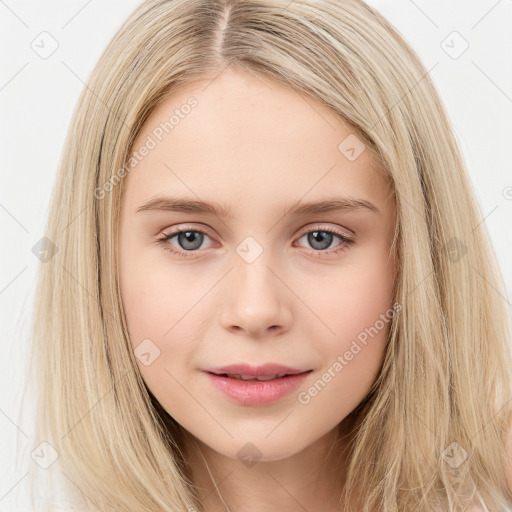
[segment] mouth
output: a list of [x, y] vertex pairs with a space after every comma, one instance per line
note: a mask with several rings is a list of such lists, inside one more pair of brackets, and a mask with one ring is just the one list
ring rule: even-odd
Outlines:
[[283, 378], [294, 375], [299, 375], [303, 373], [308, 373], [313, 370], [309, 370], [304, 372], [298, 371], [287, 373], [279, 373], [268, 375], [257, 375], [257, 376], [242, 374], [230, 373], [206, 372], [214, 375], [234, 379], [246, 381], [269, 381]]
[[307, 367], [292, 367], [286, 366], [276, 363], [270, 362], [258, 365], [254, 365], [246, 363], [240, 363], [217, 367], [209, 368], [202, 370], [214, 375], [228, 377], [233, 379], [246, 380], [253, 380], [270, 381], [288, 376], [301, 374], [311, 370]]

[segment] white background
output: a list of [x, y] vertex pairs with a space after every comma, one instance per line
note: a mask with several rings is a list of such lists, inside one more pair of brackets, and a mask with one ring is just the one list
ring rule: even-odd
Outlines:
[[[132, 0], [68, 0], [39, 2], [33, 1], [0, 0], [0, 32], [2, 64], [0, 70], [1, 163], [0, 168], [0, 226], [2, 238], [0, 282], [0, 325], [1, 329], [0, 388], [0, 510], [28, 511], [26, 483], [30, 472], [36, 469], [30, 455], [33, 446], [29, 416], [19, 411], [34, 287], [38, 260], [30, 250], [43, 235], [43, 227], [48, 211], [49, 199], [69, 122], [79, 94], [102, 51], [123, 21], [140, 2]], [[512, 290], [512, 187], [512, 127], [512, 0], [370, 0], [369, 4], [375, 7], [396, 26], [419, 54], [427, 70], [437, 64], [431, 73], [454, 125], [483, 214], [483, 219], [490, 232], [507, 286], [509, 304]], [[457, 60], [446, 54], [441, 42], [455, 30], [469, 43], [469, 47]], [[58, 42], [58, 48], [48, 59], [43, 59], [30, 47], [44, 30]], [[460, 47], [461, 40], [454, 39], [455, 50]]]

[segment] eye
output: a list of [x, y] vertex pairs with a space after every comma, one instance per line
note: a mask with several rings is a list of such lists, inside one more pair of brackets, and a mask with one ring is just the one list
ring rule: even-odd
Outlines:
[[[185, 226], [178, 230], [175, 230], [167, 234], [157, 240], [157, 243], [161, 244], [163, 248], [180, 257], [187, 257], [188, 253], [196, 251], [200, 248], [204, 240], [204, 236], [208, 236], [207, 231], [200, 228], [195, 227], [192, 229]], [[178, 244], [178, 249], [170, 243], [175, 237]]]
[[[157, 239], [157, 243], [161, 244], [165, 250], [169, 251], [181, 258], [187, 258], [190, 254], [199, 250], [204, 241], [205, 236], [210, 238], [206, 230], [197, 227], [185, 226], [180, 229], [176, 229], [168, 233]], [[298, 240], [306, 238], [307, 242], [311, 244], [313, 249], [312, 254], [318, 257], [322, 257], [327, 254], [337, 254], [356, 242], [353, 239], [349, 238], [340, 230], [334, 228], [322, 229], [322, 226], [317, 225], [302, 234]], [[341, 241], [335, 250], [327, 250], [331, 245], [336, 237]], [[172, 239], [176, 239], [178, 247], [171, 243]]]
[[[313, 231], [311, 228], [302, 235], [299, 239], [306, 238], [307, 242], [316, 250], [313, 253], [314, 256], [321, 257], [327, 254], [337, 254], [347, 249], [351, 245], [356, 242], [352, 239], [347, 237], [344, 233], [337, 229], [333, 228], [324, 229], [320, 226], [314, 226]], [[337, 237], [340, 241], [339, 245], [333, 250], [327, 250], [331, 245], [335, 239]]]

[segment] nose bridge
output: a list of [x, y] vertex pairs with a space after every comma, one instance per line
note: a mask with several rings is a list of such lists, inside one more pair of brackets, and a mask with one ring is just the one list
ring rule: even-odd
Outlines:
[[245, 301], [246, 306], [251, 306], [262, 307], [257, 303], [263, 299], [268, 306], [273, 302], [277, 303], [276, 294], [279, 294], [275, 276], [270, 269], [276, 264], [272, 260], [273, 251], [269, 247], [264, 247], [252, 237], [248, 237], [238, 245], [236, 249], [237, 256], [235, 260], [234, 285], [238, 288], [235, 292], [239, 299]]
[[263, 331], [270, 327], [283, 326], [289, 321], [290, 313], [286, 300], [285, 286], [277, 277], [279, 264], [273, 260], [273, 250], [265, 247], [252, 237], [247, 237], [236, 248], [236, 254], [234, 260], [234, 268], [231, 274], [229, 289], [222, 316], [224, 327], [229, 329], [237, 327], [251, 333]]

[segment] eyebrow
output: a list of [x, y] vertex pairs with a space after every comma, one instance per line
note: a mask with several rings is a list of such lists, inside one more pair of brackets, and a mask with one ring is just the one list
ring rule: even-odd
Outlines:
[[[224, 218], [234, 218], [234, 213], [231, 205], [223, 206], [215, 202], [198, 200], [187, 198], [164, 196], [158, 196], [148, 201], [137, 209], [136, 213], [143, 211], [169, 211], [181, 213], [212, 215]], [[344, 211], [368, 210], [374, 213], [380, 213], [379, 209], [372, 203], [367, 200], [348, 197], [337, 197], [328, 198], [315, 201], [306, 202], [299, 200], [285, 207], [283, 217], [292, 216], [303, 216], [315, 214]]]

